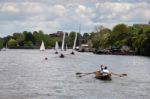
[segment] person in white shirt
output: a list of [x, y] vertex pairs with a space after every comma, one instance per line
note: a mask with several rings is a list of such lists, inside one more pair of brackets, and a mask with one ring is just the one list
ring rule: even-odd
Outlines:
[[102, 72], [103, 75], [108, 75], [110, 73], [108, 69], [107, 70], [107, 66], [105, 66]]

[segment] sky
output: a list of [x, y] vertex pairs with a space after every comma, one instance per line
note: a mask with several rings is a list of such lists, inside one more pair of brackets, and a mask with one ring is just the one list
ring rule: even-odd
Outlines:
[[11, 35], [15, 32], [31, 31], [36, 31], [43, 30], [46, 34], [54, 33], [58, 31], [62, 31], [67, 32], [74, 31], [78, 32], [79, 30], [79, 26], [81, 23], [81, 33], [94, 31], [94, 26], [98, 25], [102, 25], [105, 27], [112, 28], [117, 24], [123, 23], [128, 25], [139, 24], [147, 24], [150, 20], [150, 0], [0, 0], [0, 35], [1, 37], [9, 35]]

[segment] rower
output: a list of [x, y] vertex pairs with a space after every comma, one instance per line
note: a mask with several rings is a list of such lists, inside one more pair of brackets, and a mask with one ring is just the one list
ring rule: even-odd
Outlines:
[[104, 75], [108, 75], [110, 73], [108, 69], [107, 70], [107, 66], [106, 65], [102, 71], [103, 76]]
[[101, 69], [102, 72], [104, 70], [104, 66], [102, 65], [100, 65]]
[[100, 69], [96, 72], [100, 72], [98, 73], [102, 75], [104, 67], [104, 65], [100, 65]]
[[97, 70], [96, 73], [96, 77], [98, 77], [102, 75], [100, 70]]

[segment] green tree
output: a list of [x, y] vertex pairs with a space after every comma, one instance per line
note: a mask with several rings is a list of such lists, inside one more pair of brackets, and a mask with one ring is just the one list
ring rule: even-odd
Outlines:
[[47, 48], [51, 48], [51, 39], [49, 35], [45, 34], [44, 36], [43, 34], [43, 39], [41, 40], [43, 40], [46, 47]]
[[4, 44], [4, 46], [8, 45], [8, 41], [12, 38], [13, 38], [13, 37], [9, 35], [3, 38]]
[[25, 39], [25, 37], [23, 33], [15, 33], [14, 32], [13, 37], [17, 42], [19, 45], [19, 46], [23, 46], [24, 43], [23, 43]]
[[70, 33], [66, 39], [66, 42], [69, 47], [73, 47], [74, 42], [75, 38], [76, 32], [72, 32], [74, 31], [70, 32]]
[[89, 33], [84, 33], [83, 36], [84, 42], [86, 43], [90, 40], [90, 36]]
[[33, 44], [32, 41], [27, 41], [24, 45], [25, 48], [33, 48]]
[[1, 39], [0, 42], [0, 51], [3, 47], [3, 43]]
[[57, 37], [50, 37], [50, 43], [51, 47], [55, 47], [56, 40], [58, 42], [59, 46], [62, 44], [61, 38]]
[[126, 39], [126, 38], [130, 37], [128, 30], [128, 29], [127, 25], [123, 24], [119, 24], [115, 26], [112, 31], [109, 38], [109, 44], [110, 42], [112, 46], [113, 45], [119, 46], [124, 45], [122, 40]]
[[145, 35], [142, 40], [139, 50], [138, 50], [141, 55], [143, 55], [150, 56], [150, 31], [147, 31], [145, 34]]
[[17, 45], [17, 41], [14, 39], [10, 39], [8, 42], [8, 46], [11, 48], [12, 47], [16, 47]]
[[43, 36], [44, 34], [40, 32], [40, 33], [36, 31], [34, 31], [33, 34], [36, 46], [40, 46], [42, 39], [43, 41]]
[[91, 32], [90, 35], [90, 39], [92, 39], [96, 34], [97, 33]]
[[32, 33], [30, 32], [24, 31], [23, 33], [25, 36], [25, 40], [26, 42], [31, 41], [32, 41], [33, 44], [35, 44], [35, 39]]
[[109, 46], [108, 39], [110, 35], [111, 32], [112, 31], [106, 28], [103, 28], [103, 30], [102, 28], [100, 32], [99, 30], [99, 33], [94, 34], [94, 36], [92, 38], [93, 47], [97, 49], [98, 48], [105, 48]]

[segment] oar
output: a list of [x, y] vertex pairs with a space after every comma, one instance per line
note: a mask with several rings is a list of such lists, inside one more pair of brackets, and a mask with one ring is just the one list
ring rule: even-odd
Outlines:
[[[92, 74], [96, 73], [95, 72], [85, 73], [78, 72], [76, 73], [77, 77], [80, 77]], [[84, 75], [81, 75], [82, 74]]]
[[121, 77], [126, 76], [128, 75], [124, 73], [122, 74], [118, 74], [111, 72], [112, 75], [115, 75]]
[[78, 72], [77, 71], [76, 75], [79, 75], [84, 73]]
[[77, 72], [76, 75], [85, 74], [92, 74], [96, 72], [85, 73]]

